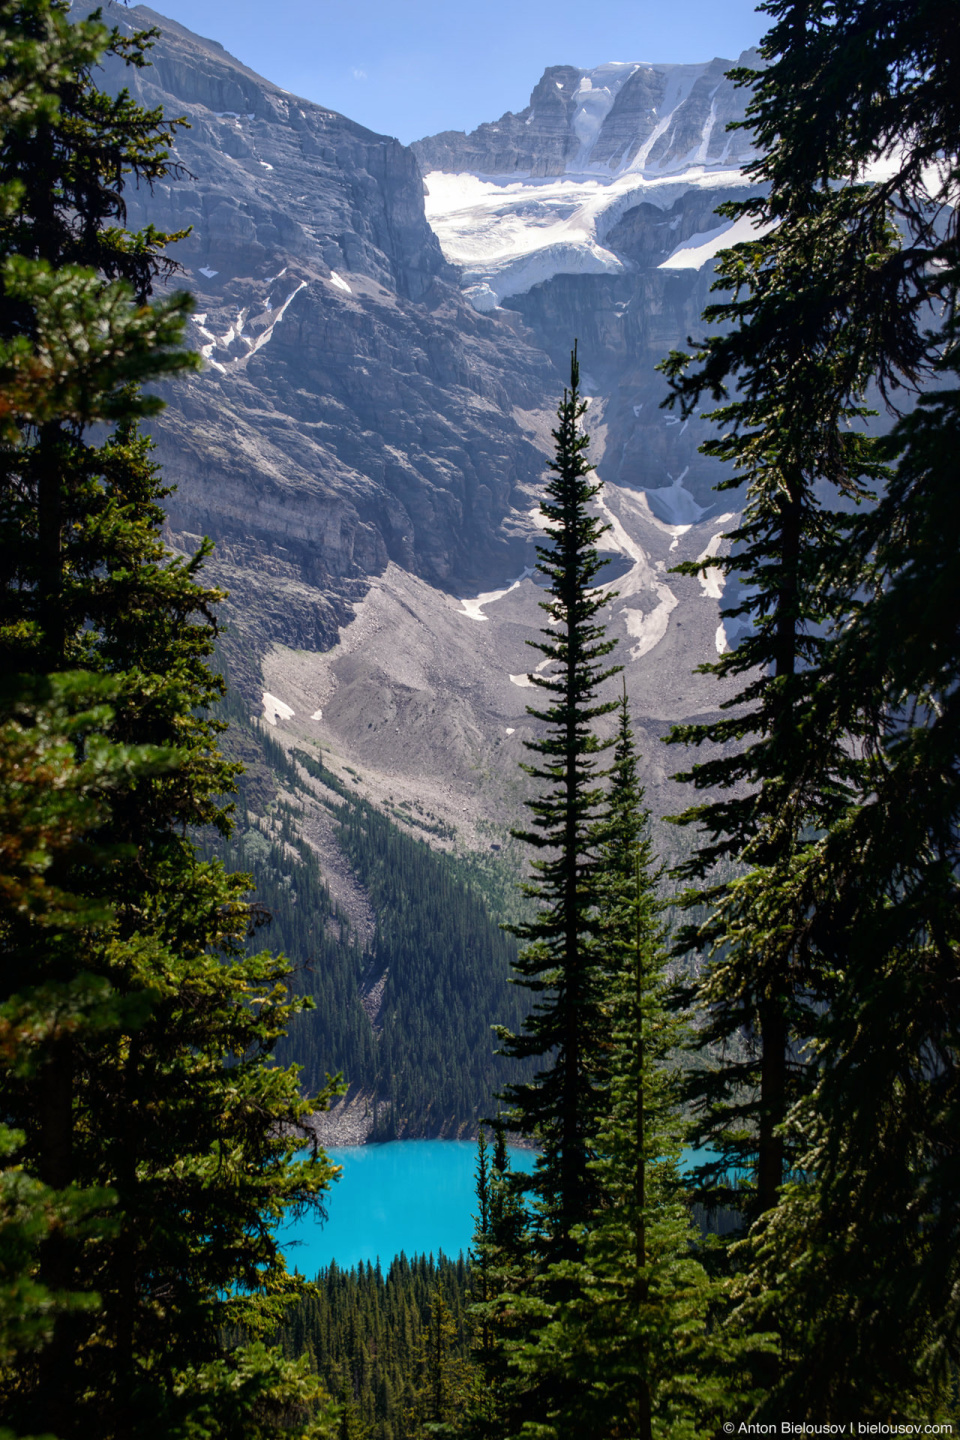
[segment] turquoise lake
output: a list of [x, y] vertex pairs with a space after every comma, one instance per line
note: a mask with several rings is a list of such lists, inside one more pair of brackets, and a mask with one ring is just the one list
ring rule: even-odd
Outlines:
[[[326, 1203], [328, 1219], [324, 1225], [311, 1218], [289, 1224], [279, 1234], [289, 1266], [312, 1278], [333, 1260], [344, 1269], [379, 1258], [384, 1269], [401, 1249], [408, 1255], [441, 1251], [452, 1259], [469, 1248], [474, 1230], [476, 1145], [473, 1141], [412, 1140], [327, 1150], [330, 1160], [343, 1168], [340, 1180], [331, 1188]], [[530, 1172], [536, 1159], [533, 1151], [511, 1150], [513, 1168]]]
[[[332, 1162], [342, 1167], [341, 1179], [330, 1190], [326, 1204], [329, 1219], [323, 1224], [310, 1217], [288, 1225], [279, 1233], [288, 1264], [310, 1279], [333, 1260], [344, 1269], [379, 1258], [384, 1269], [402, 1249], [408, 1256], [442, 1252], [452, 1259], [466, 1252], [472, 1240], [476, 1208], [475, 1185], [476, 1145], [473, 1141], [411, 1140], [327, 1150]], [[537, 1157], [531, 1150], [510, 1149], [512, 1168], [530, 1173]], [[708, 1152], [689, 1150], [681, 1161], [681, 1169], [709, 1159]]]

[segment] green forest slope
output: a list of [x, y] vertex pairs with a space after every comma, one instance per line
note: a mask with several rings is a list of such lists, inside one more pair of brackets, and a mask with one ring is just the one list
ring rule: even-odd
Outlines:
[[[315, 1008], [298, 1017], [282, 1047], [281, 1061], [300, 1063], [305, 1090], [319, 1089], [328, 1074], [342, 1073], [352, 1092], [368, 1096], [374, 1117], [374, 1138], [470, 1133], [491, 1107], [490, 1096], [508, 1081], [522, 1078], [523, 1068], [496, 1055], [492, 1025], [523, 1023], [523, 996], [507, 982], [517, 947], [492, 915], [468, 861], [435, 850], [347, 788], [315, 752], [287, 752], [233, 700], [228, 702], [235, 747], [247, 765], [232, 837], [207, 839], [229, 867], [250, 872], [265, 926], [250, 943], [283, 950], [294, 963], [293, 989], [313, 999]], [[330, 895], [316, 852], [304, 838], [303, 807], [319, 801], [333, 818], [339, 849], [376, 916], [373, 937], [364, 943]]]

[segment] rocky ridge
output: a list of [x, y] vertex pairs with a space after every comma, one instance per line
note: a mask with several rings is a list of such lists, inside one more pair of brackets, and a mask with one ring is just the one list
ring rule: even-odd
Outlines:
[[196, 301], [191, 337], [206, 361], [201, 374], [169, 391], [169, 407], [155, 435], [164, 472], [177, 487], [169, 512], [171, 541], [188, 552], [207, 533], [218, 545], [211, 571], [231, 592], [230, 613], [260, 653], [274, 642], [320, 650], [333, 644], [368, 582], [392, 561], [435, 585], [483, 584], [518, 564], [524, 551], [526, 492], [536, 483], [542, 461], [530, 429], [513, 412], [540, 412], [559, 382], [548, 357], [530, 342], [517, 316], [482, 317], [464, 299], [424, 214], [422, 178], [411, 150], [322, 107], [299, 100], [253, 74], [219, 47], [140, 5], [114, 18], [122, 31], [160, 26], [151, 68], [131, 73], [115, 62], [105, 70], [105, 87], [127, 85], [139, 99], [189, 121], [177, 144], [182, 178], [128, 194], [128, 224], [191, 230], [176, 252]]
[[[593, 171], [612, 175], [629, 171], [665, 174], [678, 172], [697, 164], [739, 166], [754, 156], [747, 131], [727, 132], [728, 123], [743, 118], [744, 95], [726, 75], [734, 62], [718, 58], [698, 65], [610, 63], [589, 70], [565, 65], [547, 67], [522, 111], [509, 112], [469, 133], [448, 131], [414, 142], [412, 147], [425, 172], [465, 170], [476, 174], [538, 178]], [[745, 51], [737, 64], [754, 67], [761, 63], [758, 51]]]

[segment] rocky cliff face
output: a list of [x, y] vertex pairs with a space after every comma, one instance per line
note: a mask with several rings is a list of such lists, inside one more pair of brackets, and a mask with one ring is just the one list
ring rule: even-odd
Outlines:
[[113, 17], [123, 30], [161, 26], [151, 68], [136, 73], [111, 64], [105, 86], [127, 85], [143, 102], [188, 118], [176, 151], [186, 173], [180, 180], [128, 195], [129, 224], [192, 230], [175, 251], [197, 301], [191, 336], [206, 360], [202, 374], [170, 391], [170, 407], [156, 431], [160, 459], [177, 489], [170, 506], [171, 536], [187, 550], [205, 533], [218, 544], [213, 570], [231, 592], [230, 611], [260, 652], [274, 641], [312, 650], [331, 646], [368, 582], [392, 561], [436, 586], [481, 586], [520, 564], [525, 545], [517, 519], [542, 466], [529, 424], [514, 412], [540, 410], [559, 384], [548, 357], [526, 337], [517, 315], [481, 316], [465, 301], [425, 217], [420, 169], [410, 149], [263, 81], [223, 51], [142, 6]]
[[686, 423], [661, 406], [668, 389], [657, 367], [669, 351], [704, 333], [699, 316], [712, 298], [713, 265], [664, 267], [673, 251], [694, 248], [700, 236], [717, 232], [716, 204], [749, 194], [745, 188], [728, 186], [721, 189], [690, 188], [665, 210], [644, 201], [628, 210], [606, 236], [605, 244], [624, 262], [622, 271], [611, 275], [558, 274], [503, 302], [521, 318], [559, 367], [574, 334], [579, 338], [598, 415], [602, 413], [605, 443], [601, 469], [603, 480], [646, 492], [653, 509], [666, 521], [680, 523], [730, 506], [712, 490], [718, 479], [717, 464], [697, 452], [711, 428], [696, 416]]

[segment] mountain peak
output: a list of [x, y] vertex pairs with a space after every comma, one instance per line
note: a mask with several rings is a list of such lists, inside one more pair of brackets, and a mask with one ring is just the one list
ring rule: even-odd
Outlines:
[[[611, 62], [589, 69], [566, 65], [548, 66], [532, 92], [529, 105], [518, 113], [509, 112], [469, 133], [449, 131], [414, 142], [413, 148], [425, 173], [440, 171], [488, 176], [547, 177], [583, 173], [609, 178], [629, 172], [661, 176], [679, 173], [694, 166], [739, 168], [754, 153], [745, 132], [726, 133], [729, 122], [743, 118], [746, 94], [725, 77], [735, 62], [718, 57], [698, 64], [653, 64], [636, 61]], [[740, 60], [754, 63], [756, 52], [747, 52]]]

